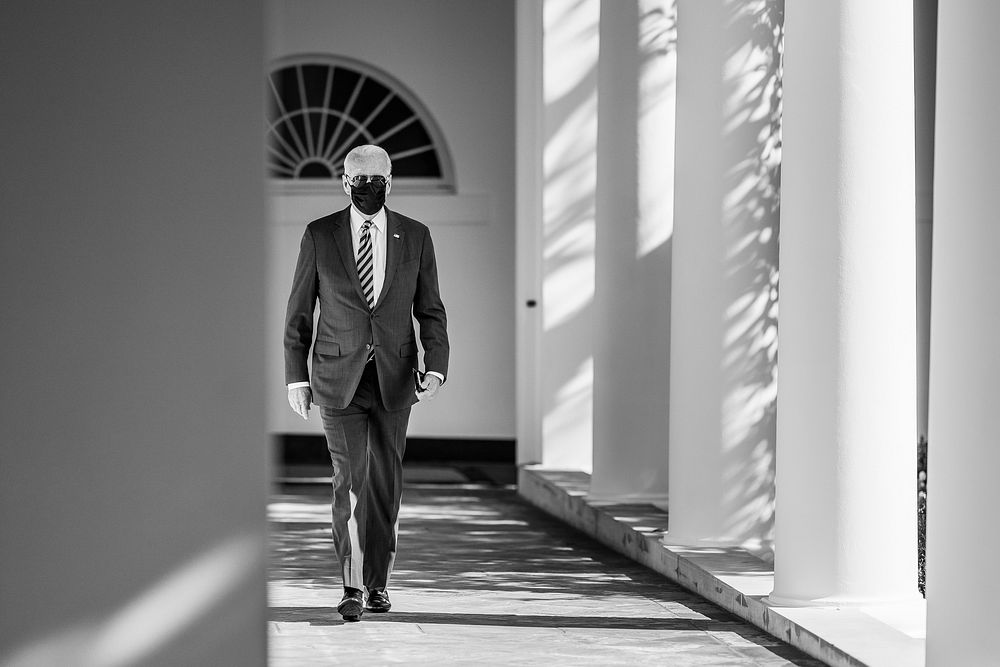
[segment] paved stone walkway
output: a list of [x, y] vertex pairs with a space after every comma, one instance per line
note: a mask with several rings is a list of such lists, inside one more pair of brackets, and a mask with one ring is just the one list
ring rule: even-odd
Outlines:
[[286, 485], [270, 502], [271, 540], [269, 649], [271, 667], [347, 664], [370, 665], [668, 665], [672, 667], [711, 665], [762, 666], [822, 664], [568, 527], [520, 500], [513, 489], [474, 484], [407, 484], [400, 520], [400, 553], [389, 589], [394, 609], [387, 614], [366, 613], [360, 623], [344, 623], [335, 610], [342, 592], [329, 536], [329, 488], [321, 485]]

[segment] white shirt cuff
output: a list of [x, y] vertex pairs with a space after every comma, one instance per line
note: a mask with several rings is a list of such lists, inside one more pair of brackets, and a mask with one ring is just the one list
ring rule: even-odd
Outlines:
[[[290, 392], [290, 390], [303, 387], [309, 388], [311, 383], [307, 382], [296, 382], [294, 383], [288, 383], [287, 388]], [[443, 385], [445, 378], [441, 373], [434, 371], [427, 371], [426, 374], [431, 375], [438, 377], [441, 381]]]

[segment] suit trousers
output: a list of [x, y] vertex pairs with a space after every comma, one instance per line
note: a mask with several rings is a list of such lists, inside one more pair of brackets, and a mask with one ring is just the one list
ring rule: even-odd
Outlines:
[[344, 409], [320, 407], [333, 470], [332, 532], [335, 551], [341, 567], [344, 586], [371, 591], [386, 589], [395, 560], [398, 531], [398, 516], [402, 491], [402, 464], [410, 408], [392, 411], [385, 409], [381, 396], [375, 361], [367, 364], [351, 403]]

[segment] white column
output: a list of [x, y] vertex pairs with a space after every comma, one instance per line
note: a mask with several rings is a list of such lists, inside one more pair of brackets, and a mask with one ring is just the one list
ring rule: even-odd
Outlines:
[[941, 4], [938, 25], [938, 59], [932, 299], [928, 485], [927, 667], [996, 665], [997, 660], [996, 633], [1000, 582], [995, 575], [1000, 538], [996, 529], [1000, 495], [996, 472], [1000, 469], [997, 418], [1000, 413], [1000, 296], [1000, 262], [996, 259], [1000, 243], [997, 209], [996, 160], [1000, 150], [997, 110], [1000, 106], [1000, 80], [995, 73], [999, 51], [994, 28], [1000, 23], [1000, 5], [992, 0]]
[[672, 0], [604, 0], [601, 10], [598, 123], [596, 287], [595, 306], [594, 463], [590, 495], [592, 499], [665, 503], [667, 498], [667, 451], [669, 388], [670, 267], [672, 220], [674, 89], [675, 62]]
[[27, 666], [266, 665], [265, 517], [268, 449], [265, 427], [265, 356], [264, 334], [266, 275], [262, 99], [265, 27], [260, 1], [43, 3], [0, 2], [0, 86], [6, 101], [0, 114], [0, 202], [0, 289], [3, 305], [0, 326], [0, 421], [4, 428], [0, 448], [0, 665]]
[[774, 493], [778, 247], [778, 199], [780, 156], [780, 3], [773, 0], [682, 0], [679, 7], [676, 211], [673, 264], [670, 435], [670, 523], [665, 542], [708, 545], [737, 544], [767, 550], [773, 525]]
[[916, 598], [915, 446], [916, 442], [913, 39], [911, 0], [786, 0], [784, 74], [781, 265], [780, 373], [777, 432], [775, 584], [771, 599], [775, 604], [845, 605]]
[[[551, 468], [590, 470], [592, 455], [593, 325], [597, 111], [597, 79], [599, 0], [521, 0], [517, 6], [518, 44], [518, 306], [520, 310], [518, 328], [518, 414], [519, 463], [539, 463]], [[538, 302], [534, 309], [527, 306], [528, 300]]]

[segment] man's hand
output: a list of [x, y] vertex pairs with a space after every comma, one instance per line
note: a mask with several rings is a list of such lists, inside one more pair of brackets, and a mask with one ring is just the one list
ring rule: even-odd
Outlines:
[[292, 409], [306, 421], [308, 418], [308, 414], [312, 401], [311, 389], [308, 387], [297, 387], [288, 390], [288, 401]]
[[416, 395], [419, 401], [430, 400], [436, 397], [441, 385], [441, 380], [437, 376], [429, 374], [425, 374], [420, 384], [422, 391], [418, 391]]

